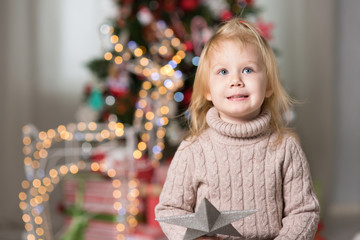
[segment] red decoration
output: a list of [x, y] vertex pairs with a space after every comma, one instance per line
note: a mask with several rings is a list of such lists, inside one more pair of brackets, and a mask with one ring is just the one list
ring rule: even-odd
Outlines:
[[233, 17], [233, 13], [229, 10], [224, 10], [221, 14], [221, 19], [225, 21], [231, 19]]
[[136, 175], [136, 176], [139, 180], [144, 182], [149, 183], [152, 181], [153, 173], [154, 173], [154, 169], [149, 159], [145, 157], [143, 157], [135, 161]]
[[94, 162], [102, 162], [105, 158], [106, 156], [105, 152], [97, 152], [99, 153], [95, 153], [91, 156], [91, 160]]
[[193, 51], [194, 47], [193, 43], [191, 41], [187, 41], [185, 42], [186, 50], [186, 51], [191, 52]]
[[192, 11], [196, 9], [199, 5], [199, 4], [198, 0], [181, 0], [180, 5], [181, 8], [185, 11]]
[[320, 232], [324, 229], [324, 225], [323, 225], [322, 221], [319, 221], [317, 231], [315, 235], [314, 240], [326, 240], [324, 237], [320, 235]]
[[185, 105], [189, 105], [190, 103], [191, 98], [192, 94], [192, 89], [186, 89], [185, 91], [184, 89], [183, 95], [184, 93], [184, 97], [183, 104]]
[[128, 89], [114, 88], [109, 88], [109, 93], [115, 97], [115, 98], [126, 97], [128, 95], [129, 91]]
[[152, 195], [147, 198], [147, 210], [146, 214], [147, 218], [147, 225], [148, 225], [155, 228], [160, 228], [160, 227], [159, 223], [155, 220], [155, 208], [156, 206], [159, 202], [159, 197], [157, 196], [152, 196]]
[[257, 28], [261, 31], [259, 31], [260, 35], [266, 39], [267, 41], [271, 40], [273, 36], [272, 35], [271, 33], [274, 27], [273, 23], [269, 23], [265, 22], [261, 19], [256, 23]]

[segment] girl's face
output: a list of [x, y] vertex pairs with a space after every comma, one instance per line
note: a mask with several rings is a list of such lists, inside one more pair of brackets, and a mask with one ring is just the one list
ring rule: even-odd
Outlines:
[[272, 90], [267, 87], [267, 82], [266, 69], [256, 47], [252, 44], [240, 45], [233, 41], [227, 40], [219, 43], [218, 48], [212, 51], [210, 55], [209, 91], [206, 95], [207, 100], [211, 101], [220, 114], [220, 118], [225, 121], [231, 123], [243, 123], [251, 120], [258, 116], [265, 98], [271, 96]]

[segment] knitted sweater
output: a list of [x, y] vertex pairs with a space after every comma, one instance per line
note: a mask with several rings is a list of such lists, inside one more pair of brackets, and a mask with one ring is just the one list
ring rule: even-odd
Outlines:
[[[281, 143], [273, 144], [277, 139], [277, 134], [270, 130], [270, 111], [264, 110], [256, 119], [244, 124], [230, 124], [221, 120], [216, 109], [212, 107], [208, 112], [206, 118], [209, 128], [202, 133], [199, 137], [191, 141], [184, 140], [180, 145], [172, 161], [168, 171], [167, 178], [160, 196], [160, 201], [155, 210], [156, 217], [180, 215], [192, 213], [198, 206], [203, 198], [207, 198], [219, 211], [234, 210], [246, 210], [257, 209], [256, 213], [233, 223], [234, 226], [244, 238], [230, 238], [234, 239], [313, 239], [319, 218], [319, 206], [318, 201], [314, 193], [308, 164], [305, 156], [297, 140], [292, 136], [285, 134]], [[170, 240], [181, 240], [186, 232], [185, 228], [161, 222], [162, 229]]]

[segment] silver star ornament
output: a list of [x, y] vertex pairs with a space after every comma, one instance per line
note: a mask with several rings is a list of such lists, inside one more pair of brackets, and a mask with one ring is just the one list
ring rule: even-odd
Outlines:
[[183, 239], [186, 240], [192, 240], [204, 235], [209, 236], [213, 236], [217, 234], [221, 234], [231, 236], [237, 236], [241, 237], [241, 234], [230, 224], [256, 212], [256, 210], [244, 210], [224, 211], [220, 212], [212, 205], [208, 199], [204, 198], [200, 205], [195, 213], [178, 216], [172, 216], [166, 217], [156, 218], [157, 221], [171, 224], [186, 227], [187, 230]]

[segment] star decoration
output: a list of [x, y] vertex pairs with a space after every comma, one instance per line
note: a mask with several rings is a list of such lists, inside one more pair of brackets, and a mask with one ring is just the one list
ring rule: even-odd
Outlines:
[[224, 211], [220, 212], [205, 198], [204, 198], [196, 212], [192, 214], [183, 215], [179, 216], [173, 216], [158, 218], [156, 218], [157, 221], [185, 227], [188, 228], [183, 239], [186, 240], [192, 240], [205, 235], [209, 236], [213, 236], [216, 234], [222, 234], [232, 236], [241, 236], [241, 234], [233, 227], [231, 223], [241, 219], [256, 212], [256, 210], [246, 210]]

